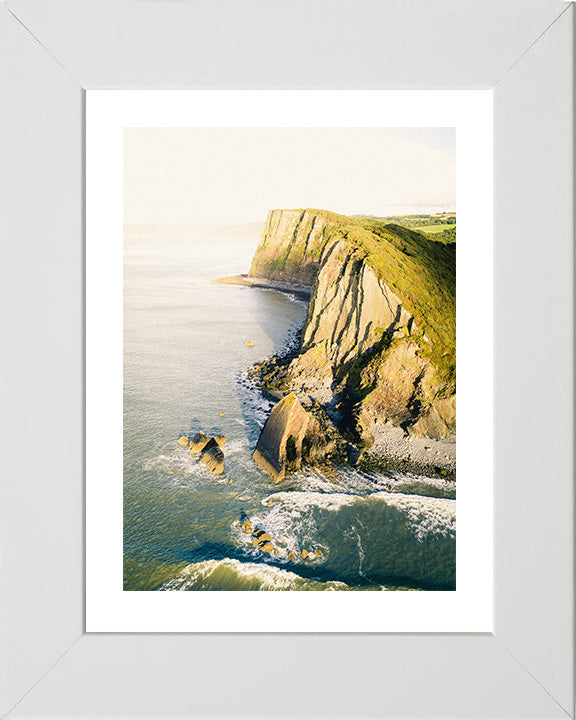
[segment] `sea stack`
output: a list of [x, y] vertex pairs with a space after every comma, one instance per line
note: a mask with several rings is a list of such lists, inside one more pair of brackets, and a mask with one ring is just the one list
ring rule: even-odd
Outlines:
[[253, 460], [277, 482], [281, 481], [285, 476], [300, 469], [304, 461], [315, 465], [336, 450], [336, 444], [324, 430], [316, 417], [305, 410], [295, 394], [289, 393], [273, 407], [262, 431], [253, 455]]

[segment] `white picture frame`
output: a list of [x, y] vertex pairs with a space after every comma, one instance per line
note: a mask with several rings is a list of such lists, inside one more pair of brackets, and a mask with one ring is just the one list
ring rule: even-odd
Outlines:
[[[0, 172], [2, 206], [4, 351], [1, 374], [3, 471], [1, 597], [2, 715], [7, 717], [268, 716], [554, 718], [574, 717], [573, 526], [573, 287], [574, 191], [573, 96], [574, 6], [557, 0], [422, 0], [400, 3], [389, 0], [282, 2], [127, 2], [52, 0], [8, 0], [0, 6], [2, 165]], [[84, 633], [84, 347], [84, 190], [84, 89], [113, 88], [470, 88], [494, 88], [495, 256], [495, 484], [495, 630], [493, 634], [253, 634], [108, 635]], [[297, 689], [298, 704], [292, 710], [278, 694], [286, 686]], [[258, 697], [246, 703], [246, 688], [258, 678]]]

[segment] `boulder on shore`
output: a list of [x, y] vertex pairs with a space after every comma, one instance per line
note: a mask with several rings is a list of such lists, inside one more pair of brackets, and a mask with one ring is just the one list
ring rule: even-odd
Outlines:
[[[336, 450], [336, 444], [331, 433], [326, 432], [316, 416], [305, 410], [294, 393], [289, 393], [273, 407], [259, 438], [253, 457], [254, 461], [273, 478], [276, 483], [283, 479], [287, 474], [299, 470], [304, 462], [312, 464], [318, 463]], [[330, 422], [327, 418], [324, 422]]]

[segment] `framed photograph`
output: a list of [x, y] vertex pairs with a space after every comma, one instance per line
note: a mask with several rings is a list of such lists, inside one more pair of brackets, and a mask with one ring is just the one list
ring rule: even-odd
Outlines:
[[[492, 98], [490, 92], [272, 92], [93, 92], [87, 92], [87, 631], [488, 631], [492, 629], [492, 374], [492, 312], [476, 300], [492, 281]], [[462, 475], [456, 504], [456, 352], [458, 356], [458, 475]], [[484, 435], [482, 464], [474, 448]]]
[[[5, 351], [3, 364], [2, 711], [6, 717], [271, 716], [557, 718], [574, 717], [573, 568], [573, 5], [562, 2], [435, 2], [117, 3], [11, 0], [0, 7], [5, 112], [2, 117]], [[277, 703], [280, 682], [298, 686], [302, 704], [294, 713]], [[244, 700], [257, 660], [263, 681], [249, 711]], [[455, 448], [456, 354], [459, 389], [457, 463]]]

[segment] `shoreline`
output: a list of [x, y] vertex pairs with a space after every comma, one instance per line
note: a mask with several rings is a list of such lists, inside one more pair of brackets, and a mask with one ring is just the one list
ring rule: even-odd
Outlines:
[[[409, 435], [400, 427], [382, 423], [377, 423], [370, 429], [375, 439], [374, 446], [358, 452], [358, 456], [355, 462], [349, 459], [349, 465], [386, 472], [401, 471], [410, 472], [454, 481], [456, 476], [456, 433], [444, 439], [437, 439], [421, 436]], [[211, 283], [261, 288], [291, 293], [304, 300], [310, 300], [311, 288], [307, 286], [270, 280], [266, 278], [250, 277], [246, 274], [211, 279]], [[293, 348], [285, 348], [274, 355], [264, 360], [258, 370], [258, 387], [263, 395], [276, 402], [289, 392], [267, 387], [262, 381], [261, 370], [271, 361], [291, 358], [295, 357]]]
[[[349, 448], [348, 464], [352, 467], [386, 473], [399, 471], [455, 481], [456, 477], [456, 432], [443, 439], [438, 439], [407, 434], [403, 428], [386, 423], [375, 423], [370, 429], [375, 441], [371, 447], [363, 450], [350, 441], [347, 432], [338, 427], [338, 421], [332, 418], [345, 443]], [[263, 378], [266, 367], [272, 364], [277, 367], [274, 356], [249, 366], [248, 373], [264, 397], [276, 403], [290, 393], [290, 388], [281, 389], [267, 386]], [[296, 395], [306, 409], [313, 398], [308, 394], [293, 390]], [[294, 357], [294, 350], [286, 349], [284, 360]], [[322, 402], [318, 404], [332, 417], [330, 412]]]
[[443, 439], [435, 439], [422, 436], [407, 435], [401, 427], [381, 423], [372, 429], [375, 439], [374, 445], [362, 453], [359, 464], [369, 466], [388, 465], [392, 470], [394, 466], [409, 471], [416, 470], [425, 475], [431, 474], [452, 480], [456, 480], [456, 437], [455, 433]]
[[276, 290], [282, 292], [292, 293], [302, 299], [309, 300], [311, 296], [311, 287], [308, 286], [276, 281], [265, 278], [250, 277], [245, 274], [236, 275], [212, 279], [211, 282], [218, 284], [242, 286]]

